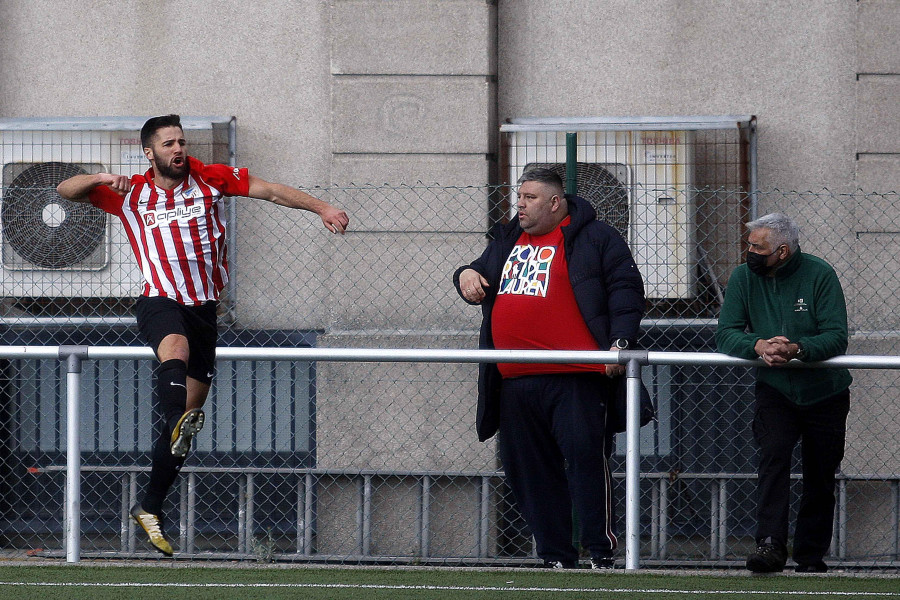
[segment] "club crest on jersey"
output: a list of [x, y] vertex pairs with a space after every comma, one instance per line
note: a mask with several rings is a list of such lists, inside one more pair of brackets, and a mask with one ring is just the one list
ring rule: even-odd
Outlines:
[[187, 207], [177, 207], [173, 209], [153, 211], [149, 211], [143, 215], [143, 219], [145, 226], [150, 228], [168, 224], [174, 221], [188, 221], [197, 218], [203, 214], [204, 208], [202, 204], [197, 204]]

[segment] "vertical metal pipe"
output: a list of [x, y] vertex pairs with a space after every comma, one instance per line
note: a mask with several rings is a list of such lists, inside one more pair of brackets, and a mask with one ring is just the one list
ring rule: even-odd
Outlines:
[[81, 466], [80, 447], [80, 393], [82, 366], [82, 361], [87, 358], [87, 346], [59, 346], [59, 358], [65, 358], [67, 366], [67, 450], [65, 528], [66, 534], [66, 560], [70, 563], [80, 562], [80, 470]]
[[255, 528], [255, 518], [254, 514], [255, 502], [255, 473], [247, 473], [247, 484], [246, 517], [246, 524], [247, 553], [253, 552], [253, 547]]
[[124, 553], [127, 552], [129, 531], [130, 512], [129, 481], [129, 473], [125, 471], [122, 475], [120, 500], [121, 504], [120, 517], [120, 552]]
[[[230, 323], [236, 321], [235, 301], [236, 297], [238, 269], [237, 247], [236, 240], [237, 204], [234, 198], [228, 198], [226, 203], [227, 213], [226, 243], [228, 244], [229, 252], [228, 259], [230, 264], [229, 273], [229, 279], [226, 285], [226, 291], [225, 295], [228, 300], [224, 307], [225, 311], [225, 321]], [[236, 118], [232, 117], [228, 125], [228, 138], [229, 166], [236, 167]]]
[[637, 359], [631, 359], [626, 364], [627, 387], [626, 454], [626, 508], [625, 519], [626, 555], [625, 566], [626, 570], [638, 570], [640, 560], [639, 553], [640, 549], [639, 494], [640, 460], [640, 416], [639, 412], [640, 384], [640, 365]]
[[[128, 507], [129, 509], [137, 503], [137, 471], [129, 472], [128, 483], [129, 488], [128, 491], [129, 496]], [[128, 552], [134, 554], [136, 550], [135, 523], [132, 519], [128, 519]]]
[[246, 479], [246, 475], [239, 475], [238, 480], [238, 529], [237, 552], [246, 554], [248, 550], [246, 522], [246, 488], [245, 483]]
[[718, 536], [719, 532], [718, 523], [719, 501], [720, 497], [719, 492], [720, 486], [718, 480], [713, 479], [710, 483], [710, 503], [710, 559], [715, 560], [718, 546]]
[[838, 557], [842, 560], [846, 559], [847, 547], [847, 480], [842, 478], [839, 482], [839, 536]]
[[481, 479], [481, 488], [479, 546], [479, 557], [486, 558], [489, 556], [490, 532], [490, 478], [484, 475]]
[[669, 481], [663, 477], [660, 481], [660, 542], [659, 559], [664, 560], [667, 558], [667, 547], [668, 509], [669, 487]]
[[187, 539], [184, 547], [184, 551], [190, 554], [194, 553], [195, 549], [196, 527], [197, 529], [196, 520], [197, 474], [194, 472], [189, 472], [187, 479]]
[[893, 556], [894, 560], [900, 559], [900, 480], [894, 479], [891, 484], [893, 504], [892, 509], [892, 520], [891, 531], [894, 531]]
[[315, 485], [313, 473], [307, 473], [305, 479], [305, 486], [304, 519], [305, 523], [304, 532], [303, 554], [307, 556], [312, 553], [313, 521], [314, 485]]
[[839, 545], [840, 547], [839, 537], [840, 522], [839, 515], [839, 507], [836, 500], [835, 510], [833, 511], [832, 520], [832, 537], [828, 552], [828, 555], [837, 557], [839, 554]]
[[566, 194], [577, 195], [577, 133], [566, 133], [566, 167], [565, 190]]
[[305, 524], [305, 477], [301, 475], [297, 479], [297, 493], [296, 516], [296, 553], [300, 555], [304, 554]]
[[651, 492], [651, 531], [650, 554], [651, 558], [658, 559], [660, 547], [659, 541], [660, 535], [660, 487], [653, 484]]
[[236, 166], [236, 117], [232, 117], [229, 122], [228, 127], [228, 137], [229, 159], [229, 165], [233, 167]]
[[362, 509], [361, 514], [361, 537], [360, 554], [363, 556], [369, 556], [371, 549], [371, 518], [372, 496], [372, 479], [371, 475], [364, 475], [363, 480]]
[[179, 483], [180, 498], [179, 499], [179, 547], [183, 552], [187, 545], [188, 516], [187, 513], [187, 490], [188, 484], [187, 477], [181, 477]]
[[430, 524], [431, 476], [425, 475], [422, 479], [421, 491], [422, 497], [421, 501], [420, 534], [420, 549], [421, 557], [425, 558], [430, 556]]
[[749, 192], [750, 198], [750, 219], [755, 220], [758, 216], [758, 174], [757, 151], [757, 128], [756, 117], [754, 116], [750, 119], [748, 135], [749, 139], [749, 180], [750, 188]]
[[728, 507], [727, 482], [724, 478], [719, 481], [719, 504], [718, 525], [719, 529], [718, 538], [719, 543], [718, 548], [717, 558], [721, 560], [725, 558], [727, 551], [727, 527]]

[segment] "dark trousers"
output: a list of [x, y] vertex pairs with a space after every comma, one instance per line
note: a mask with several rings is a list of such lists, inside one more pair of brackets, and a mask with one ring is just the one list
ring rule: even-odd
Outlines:
[[535, 537], [538, 555], [546, 561], [577, 562], [578, 552], [572, 544], [572, 510], [573, 504], [579, 520], [581, 545], [595, 556], [610, 556], [618, 543], [612, 531], [613, 509], [611, 494], [611, 478], [608, 460], [612, 447], [612, 434], [606, 435], [606, 399], [611, 397], [612, 387], [608, 378], [598, 374], [561, 374], [529, 376], [503, 380], [500, 399], [500, 458], [519, 510]]
[[788, 538], [791, 463], [793, 450], [799, 440], [801, 444], [802, 476], [802, 491], [793, 544], [793, 558], [797, 563], [812, 564], [822, 559], [831, 544], [835, 498], [835, 476], [844, 454], [847, 415], [849, 411], [849, 390], [845, 390], [833, 396], [809, 406], [798, 406], [772, 387], [762, 383], [757, 383], [753, 435], [761, 450], [758, 476], [758, 516], [757, 541], [770, 537], [786, 545]]

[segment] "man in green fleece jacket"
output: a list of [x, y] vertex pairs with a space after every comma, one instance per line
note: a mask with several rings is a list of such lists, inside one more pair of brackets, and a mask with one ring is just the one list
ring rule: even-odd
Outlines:
[[788, 523], [791, 461], [794, 447], [801, 442], [803, 492], [797, 516], [793, 552], [797, 572], [827, 572], [823, 558], [831, 543], [833, 525], [835, 474], [843, 457], [851, 375], [847, 369], [814, 369], [782, 368], [789, 360], [820, 361], [845, 353], [848, 342], [847, 310], [841, 286], [834, 269], [822, 259], [800, 252], [798, 226], [787, 216], [775, 212], [749, 223], [747, 261], [731, 273], [715, 336], [719, 351], [737, 357], [749, 359], [762, 358], [768, 366], [758, 369], [753, 426], [753, 436], [760, 448], [758, 475], [757, 548], [747, 559], [747, 569], [757, 573], [783, 571], [787, 560]]

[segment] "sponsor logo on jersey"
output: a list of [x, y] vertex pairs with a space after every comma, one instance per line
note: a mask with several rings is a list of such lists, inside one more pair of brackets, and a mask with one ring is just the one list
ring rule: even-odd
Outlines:
[[238, 168], [234, 168], [233, 170], [233, 174], [236, 179], [240, 180], [240, 169]]
[[154, 211], [149, 211], [143, 215], [143, 220], [146, 227], [158, 227], [176, 221], [189, 221], [200, 217], [204, 212], [204, 208], [202, 204], [195, 204], [195, 205], [184, 207], [177, 207], [173, 209], [166, 209]]

